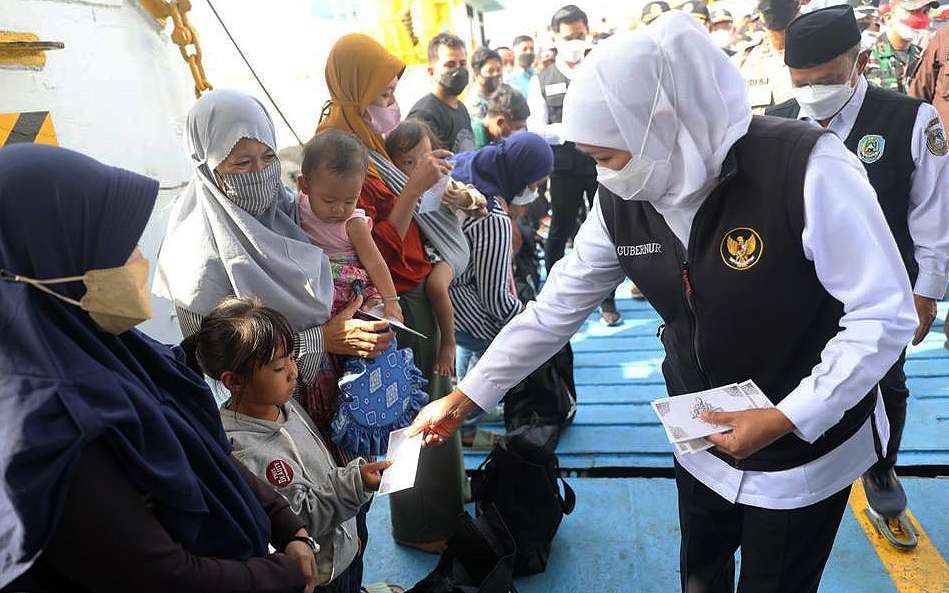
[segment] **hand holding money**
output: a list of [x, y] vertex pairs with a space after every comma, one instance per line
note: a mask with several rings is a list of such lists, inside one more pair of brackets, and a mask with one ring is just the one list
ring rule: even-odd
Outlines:
[[772, 443], [783, 436], [794, 431], [795, 427], [787, 417], [777, 408], [754, 409], [734, 412], [704, 412], [701, 416], [703, 421], [713, 424], [731, 427], [730, 431], [706, 436], [705, 439], [724, 452], [736, 459], [744, 459]]
[[[739, 459], [749, 456], [794, 429], [786, 417], [775, 409], [773, 404], [752, 379], [739, 384], [725, 385], [704, 391], [685, 394], [653, 401], [652, 405], [664, 428], [670, 441], [680, 454], [692, 454], [717, 446], [723, 451]], [[752, 415], [750, 427], [746, 422], [748, 411], [772, 410], [766, 415]]]

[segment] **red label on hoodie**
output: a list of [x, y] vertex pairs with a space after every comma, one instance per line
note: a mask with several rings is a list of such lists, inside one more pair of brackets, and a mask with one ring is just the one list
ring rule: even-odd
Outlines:
[[270, 462], [266, 469], [266, 478], [274, 487], [281, 488], [285, 487], [291, 484], [294, 474], [292, 467], [289, 463], [281, 459], [277, 459]]

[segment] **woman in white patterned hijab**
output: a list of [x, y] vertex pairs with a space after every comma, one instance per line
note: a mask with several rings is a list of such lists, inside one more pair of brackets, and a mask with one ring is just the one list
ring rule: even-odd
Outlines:
[[[273, 154], [276, 142], [273, 124], [264, 107], [253, 97], [232, 90], [216, 90], [207, 93], [194, 105], [187, 117], [187, 147], [195, 171], [190, 183], [174, 203], [158, 262], [155, 290], [158, 295], [171, 299], [176, 306], [203, 317], [227, 296], [255, 296], [287, 317], [297, 332], [327, 323], [333, 298], [333, 282], [328, 260], [321, 249], [311, 244], [299, 225], [295, 195], [280, 183], [280, 163]], [[262, 170], [227, 174], [222, 166], [232, 152], [245, 138], [264, 145], [262, 160], [269, 163]]]

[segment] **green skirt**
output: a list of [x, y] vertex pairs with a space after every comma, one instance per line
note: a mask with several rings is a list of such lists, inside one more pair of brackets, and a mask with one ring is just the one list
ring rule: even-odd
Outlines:
[[[424, 544], [449, 538], [458, 516], [464, 511], [464, 490], [465, 476], [460, 437], [457, 433], [443, 445], [424, 448], [421, 454], [415, 487], [389, 496], [394, 540], [407, 544]], [[427, 391], [433, 401], [451, 392], [451, 377], [432, 376], [431, 372], [435, 362], [439, 337], [437, 324], [432, 307], [426, 296], [423, 283], [418, 288], [399, 296], [406, 325], [430, 338], [425, 340], [401, 331], [397, 336], [400, 348], [407, 347], [412, 348], [415, 364], [429, 381]]]

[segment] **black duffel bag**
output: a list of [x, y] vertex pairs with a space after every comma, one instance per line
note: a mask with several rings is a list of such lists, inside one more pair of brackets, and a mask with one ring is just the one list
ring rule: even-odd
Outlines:
[[[576, 390], [573, 373], [573, 354], [571, 346], [568, 342], [562, 349], [532, 372], [523, 380], [505, 394], [503, 401], [505, 428], [509, 433], [523, 426], [534, 425], [552, 425], [561, 428], [572, 421], [576, 411]], [[556, 441], [553, 441], [551, 451], [556, 448]]]
[[570, 514], [575, 507], [576, 499], [572, 488], [560, 477], [558, 459], [554, 453], [559, 427], [551, 425], [526, 425], [508, 433], [492, 451], [471, 480], [472, 497], [477, 503], [479, 513], [497, 511], [513, 537], [516, 548], [514, 563], [514, 576], [535, 574], [545, 571], [553, 540], [565, 514]]
[[513, 583], [513, 570], [515, 554], [515, 544], [498, 511], [490, 505], [486, 505], [477, 518], [473, 518], [466, 512], [460, 516], [435, 569], [421, 581], [406, 593], [517, 593]]

